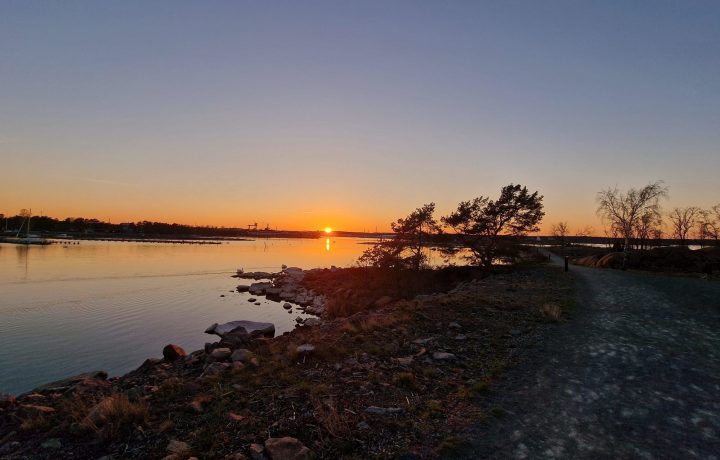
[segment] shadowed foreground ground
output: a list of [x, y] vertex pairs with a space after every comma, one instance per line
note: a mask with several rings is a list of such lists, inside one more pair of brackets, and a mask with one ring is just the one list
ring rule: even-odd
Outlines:
[[579, 296], [575, 318], [549, 332], [542, 345], [506, 374], [487, 404], [504, 415], [479, 427], [472, 451], [463, 455], [470, 458], [720, 458], [720, 287], [720, 282], [693, 278], [673, 277], [577, 267], [570, 268], [577, 281]]

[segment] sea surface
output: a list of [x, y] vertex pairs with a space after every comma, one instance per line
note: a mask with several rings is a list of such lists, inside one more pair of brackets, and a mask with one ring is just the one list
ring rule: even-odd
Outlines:
[[230, 277], [237, 269], [279, 271], [283, 264], [308, 268], [352, 265], [367, 245], [368, 240], [348, 238], [322, 238], [318, 239], [264, 239], [226, 242], [216, 245], [86, 241], [75, 244], [58, 243], [47, 246], [25, 246], [0, 243], [0, 392], [21, 393], [47, 382], [92, 370], [105, 370], [111, 375], [119, 375], [136, 368], [148, 357], [162, 357], [162, 347], [169, 343], [178, 344], [188, 352], [202, 348], [205, 342], [214, 341], [216, 337], [205, 334], [204, 330], [213, 323], [242, 319], [275, 323], [277, 335], [294, 328], [296, 316], [307, 317], [294, 308], [290, 314], [279, 303], [262, 298], [259, 306], [247, 301], [251, 295], [238, 293], [234, 287], [247, 281]]

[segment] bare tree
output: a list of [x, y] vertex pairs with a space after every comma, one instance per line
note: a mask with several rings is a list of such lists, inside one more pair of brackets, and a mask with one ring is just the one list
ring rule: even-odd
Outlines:
[[600, 191], [597, 197], [598, 204], [597, 213], [615, 229], [617, 230], [624, 240], [624, 252], [629, 251], [631, 239], [633, 238], [643, 216], [649, 214], [660, 215], [660, 199], [668, 197], [668, 189], [664, 186], [662, 181], [657, 181], [639, 189], [629, 188], [626, 192], [622, 192], [616, 188], [611, 188]]
[[700, 239], [714, 239], [716, 247], [718, 244], [718, 240], [720, 236], [720, 203], [707, 210], [701, 210], [698, 224], [699, 230]]
[[585, 226], [585, 227], [577, 231], [575, 234], [576, 237], [587, 237], [591, 236], [594, 232], [594, 228], [591, 226]]
[[680, 244], [684, 246], [691, 229], [696, 226], [697, 219], [700, 215], [700, 209], [696, 207], [692, 207], [678, 208], [674, 208], [669, 214], [670, 223], [671, 223], [673, 231], [673, 236], [680, 240]]
[[565, 254], [565, 239], [569, 233], [569, 227], [567, 222], [561, 222], [552, 225], [551, 230], [552, 236], [556, 239], [560, 241], [561, 249], [561, 255], [564, 256]]
[[662, 215], [654, 212], [647, 212], [640, 217], [635, 233], [640, 249], [646, 249], [649, 245], [649, 241], [657, 228], [662, 228]]

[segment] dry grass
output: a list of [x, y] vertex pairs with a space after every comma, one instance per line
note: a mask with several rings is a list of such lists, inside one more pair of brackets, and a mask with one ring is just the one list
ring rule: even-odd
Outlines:
[[105, 441], [111, 441], [128, 436], [134, 431], [136, 427], [146, 426], [149, 415], [147, 405], [143, 402], [131, 402], [125, 394], [113, 394], [101, 400], [88, 414], [83, 421], [83, 426], [95, 432], [99, 438]]
[[335, 438], [346, 438], [350, 436], [353, 424], [348, 415], [349, 413], [338, 411], [337, 406], [332, 398], [323, 401], [313, 397], [314, 414], [315, 418], [328, 434]]
[[545, 318], [551, 321], [556, 322], [560, 321], [562, 314], [562, 310], [560, 306], [554, 303], [544, 303], [541, 309], [541, 312]]

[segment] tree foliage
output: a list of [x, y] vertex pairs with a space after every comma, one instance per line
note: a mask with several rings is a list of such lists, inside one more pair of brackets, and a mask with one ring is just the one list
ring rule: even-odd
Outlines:
[[434, 217], [435, 203], [428, 203], [417, 209], [404, 218], [401, 218], [390, 224], [395, 236], [390, 240], [377, 243], [363, 252], [358, 261], [361, 266], [373, 266], [383, 268], [409, 268], [418, 270], [427, 263], [427, 255], [423, 249], [431, 236], [442, 231]]
[[492, 200], [487, 197], [481, 196], [472, 200], [459, 203], [457, 210], [442, 218], [442, 222], [453, 229], [464, 246], [471, 251], [473, 262], [489, 269], [497, 253], [500, 239], [509, 236], [521, 236], [539, 230], [538, 225], [544, 216], [542, 201], [543, 197], [536, 192], [530, 193], [525, 186], [511, 184], [502, 188], [498, 200]]

